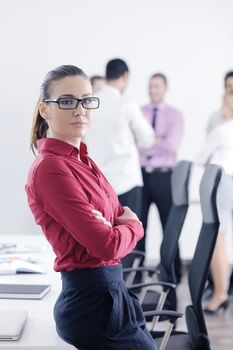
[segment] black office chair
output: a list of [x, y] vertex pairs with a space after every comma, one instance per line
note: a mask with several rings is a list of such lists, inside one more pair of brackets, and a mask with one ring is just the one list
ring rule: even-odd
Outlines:
[[[161, 293], [151, 289], [151, 285], [146, 284], [149, 282], [155, 282], [154, 277], [151, 281], [148, 277], [144, 284], [136, 285], [131, 285], [130, 288], [137, 292], [139, 286], [144, 287], [139, 295], [143, 310], [146, 311], [152, 310], [156, 308], [156, 310], [162, 310], [165, 303], [165, 309], [176, 310], [177, 305], [175, 284], [176, 282], [174, 267], [175, 258], [178, 250], [178, 242], [187, 212], [189, 203], [188, 192], [190, 173], [192, 163], [188, 161], [179, 161], [173, 171], [171, 180], [172, 196], [172, 205], [165, 228], [163, 238], [160, 249], [160, 263], [154, 268], [143, 267], [135, 269], [124, 269], [124, 273], [128, 273], [128, 281], [126, 278], [126, 283], [128, 283], [130, 277], [131, 277], [130, 282], [132, 282], [133, 278], [129, 273], [130, 272], [135, 274], [139, 270], [147, 273], [147, 275], [152, 276], [156, 274], [156, 286], [160, 285], [162, 289]], [[169, 292], [169, 297], [168, 302], [165, 301]], [[147, 316], [148, 321], [152, 319]]]
[[[204, 318], [202, 306], [202, 296], [216, 242], [219, 226], [219, 222], [216, 203], [216, 196], [217, 190], [222, 174], [222, 169], [215, 165], [208, 165], [206, 168], [201, 181], [200, 188], [200, 198], [203, 220], [202, 225], [197, 244], [191, 264], [189, 272], [188, 280], [192, 304], [186, 307], [186, 311], [185, 313], [188, 332], [189, 333], [173, 331], [166, 346], [166, 350], [172, 350], [176, 349], [183, 350], [210, 350], [210, 344]], [[161, 338], [157, 337], [159, 333], [152, 331], [152, 335], [155, 339], [156, 343], [160, 344]]]
[[[174, 268], [175, 260], [178, 250], [178, 243], [188, 209], [189, 203], [189, 193], [188, 189], [192, 163], [187, 161], [182, 161], [178, 163], [173, 172], [171, 180], [172, 196], [172, 202], [173, 202], [165, 228], [164, 235], [160, 248], [160, 262], [156, 269], [159, 271], [158, 277], [160, 281], [166, 281], [175, 284], [177, 283]], [[169, 294], [169, 302], [167, 302], [167, 306], [172, 310], [176, 310], [177, 306], [176, 289], [172, 288]]]

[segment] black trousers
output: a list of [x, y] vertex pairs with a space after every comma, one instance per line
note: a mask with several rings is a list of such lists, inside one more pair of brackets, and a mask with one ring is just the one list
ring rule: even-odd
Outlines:
[[[122, 206], [128, 206], [132, 211], [136, 213], [139, 218], [140, 218], [141, 214], [142, 194], [142, 187], [137, 186], [125, 193], [118, 196], [118, 198]], [[132, 263], [132, 259], [130, 255], [129, 253], [129, 255], [123, 258], [122, 260], [122, 264], [124, 268], [131, 267]], [[136, 281], [135, 279], [135, 283], [138, 282], [138, 284], [141, 280], [141, 274], [140, 276], [138, 275]]]
[[62, 279], [62, 290], [56, 302], [54, 309], [54, 316], [58, 333], [60, 337], [80, 350], [153, 350], [157, 349], [155, 343], [145, 325], [145, 321], [141, 307], [137, 297], [127, 288], [123, 280], [122, 273], [122, 265], [92, 268], [61, 273]]
[[[143, 224], [144, 230], [144, 237], [139, 241], [137, 245], [137, 249], [145, 252], [146, 248], [146, 234], [148, 219], [148, 215], [151, 204], [153, 203], [157, 206], [160, 218], [163, 231], [165, 227], [172, 203], [171, 184], [171, 179], [172, 169], [166, 168], [161, 168], [155, 169], [151, 172], [147, 172], [143, 167], [142, 171], [144, 186], [142, 190], [142, 203], [141, 220]], [[180, 258], [179, 249], [175, 261], [175, 271], [177, 282], [179, 282], [181, 278], [181, 262]]]
[[141, 210], [142, 192], [142, 187], [137, 186], [125, 193], [118, 196], [118, 198], [120, 202], [123, 206], [128, 206], [132, 211], [136, 213], [139, 218], [141, 214]]

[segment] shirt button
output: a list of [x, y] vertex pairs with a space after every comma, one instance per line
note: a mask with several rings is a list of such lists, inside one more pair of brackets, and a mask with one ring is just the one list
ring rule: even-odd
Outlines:
[[109, 192], [106, 192], [106, 196], [109, 198], [110, 197]]

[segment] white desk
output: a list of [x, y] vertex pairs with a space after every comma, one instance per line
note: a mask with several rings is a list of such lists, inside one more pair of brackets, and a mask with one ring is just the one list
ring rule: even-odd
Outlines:
[[[51, 291], [41, 300], [0, 299], [0, 309], [24, 309], [28, 310], [28, 319], [23, 332], [19, 340], [17, 341], [0, 341], [0, 349], [9, 350], [48, 350], [74, 350], [76, 348], [64, 342], [56, 333], [55, 324], [53, 317], [53, 306], [60, 291], [61, 285], [60, 274], [53, 271], [53, 266], [54, 254], [43, 236], [36, 235], [28, 236], [17, 235], [7, 236], [0, 235], [0, 243], [7, 242], [13, 242], [23, 244], [29, 244], [41, 247], [41, 251], [37, 253], [27, 253], [30, 257], [37, 258], [42, 261], [41, 265], [46, 268], [47, 274], [21, 274], [4, 276], [0, 276], [0, 283], [51, 284]], [[14, 254], [18, 256], [23, 254]]]

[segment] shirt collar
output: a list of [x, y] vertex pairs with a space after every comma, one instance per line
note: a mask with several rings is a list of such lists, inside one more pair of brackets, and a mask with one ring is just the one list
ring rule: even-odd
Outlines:
[[102, 92], [102, 91], [106, 93], [107, 93], [117, 96], [121, 96], [120, 92], [116, 88], [111, 85], [107, 83], [100, 92], [101, 94]]
[[166, 107], [166, 103], [163, 101], [157, 104], [150, 103], [150, 107], [153, 112], [153, 108], [154, 110], [155, 108], [159, 110], [157, 111], [163, 111]]
[[43, 138], [38, 140], [37, 139], [37, 143], [38, 151], [40, 152], [44, 150], [47, 150], [52, 152], [53, 153], [61, 155], [70, 156], [76, 156], [80, 153], [82, 155], [87, 155], [87, 149], [86, 145], [82, 141], [80, 145], [80, 150], [76, 147], [64, 141], [52, 138]]

